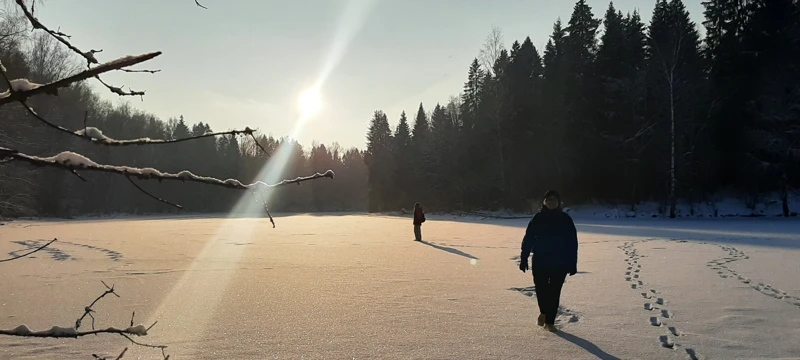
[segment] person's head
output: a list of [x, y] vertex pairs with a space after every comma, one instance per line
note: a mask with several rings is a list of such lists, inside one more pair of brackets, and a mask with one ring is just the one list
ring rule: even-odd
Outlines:
[[417, 209], [421, 209], [421, 206], [419, 202], [416, 202], [414, 208]]
[[544, 196], [543, 202], [543, 206], [551, 210], [558, 209], [561, 205], [561, 200], [560, 195], [557, 191], [553, 190], [548, 190]]

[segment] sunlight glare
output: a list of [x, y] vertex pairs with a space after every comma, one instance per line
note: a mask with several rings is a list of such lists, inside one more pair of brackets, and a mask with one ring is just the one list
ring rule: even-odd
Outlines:
[[320, 93], [317, 89], [310, 89], [303, 92], [298, 98], [298, 107], [303, 117], [309, 117], [317, 113], [321, 109], [322, 105], [322, 101]]

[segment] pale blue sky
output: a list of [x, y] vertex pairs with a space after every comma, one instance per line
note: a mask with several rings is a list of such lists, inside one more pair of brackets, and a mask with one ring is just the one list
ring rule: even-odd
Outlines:
[[[105, 77], [112, 83], [148, 91], [144, 101], [126, 99], [136, 107], [155, 114], [165, 120], [182, 114], [190, 122], [207, 122], [217, 131], [250, 126], [279, 137], [291, 134], [299, 115], [296, 105], [298, 94], [316, 83], [327, 64], [335, 64], [321, 89], [324, 107], [298, 134], [297, 139], [307, 147], [313, 139], [326, 144], [335, 141], [346, 147], [364, 147], [367, 125], [375, 109], [385, 110], [394, 128], [402, 109], [412, 115], [421, 101], [429, 111], [438, 102], [444, 103], [461, 90], [469, 63], [477, 54], [486, 36], [495, 24], [502, 29], [507, 45], [530, 36], [541, 52], [556, 18], [569, 19], [574, 3], [569, 0], [377, 0], [362, 14], [345, 10], [364, 8], [365, 0], [200, 0], [209, 10], [197, 8], [192, 0], [49, 0], [37, 6], [37, 16], [51, 27], [58, 27], [72, 36], [73, 43], [82, 49], [101, 48], [100, 61], [158, 50], [165, 54], [146, 65], [163, 71], [157, 74], [112, 74]], [[638, 8], [644, 20], [649, 21], [655, 0], [616, 0], [615, 7], [625, 12]], [[702, 8], [699, 0], [685, 1], [694, 20], [701, 28]], [[588, 0], [596, 17], [602, 17], [608, 5], [608, 0]], [[337, 44], [344, 44], [339, 61], [331, 61]], [[116, 95], [100, 91], [104, 98], [121, 102]]]

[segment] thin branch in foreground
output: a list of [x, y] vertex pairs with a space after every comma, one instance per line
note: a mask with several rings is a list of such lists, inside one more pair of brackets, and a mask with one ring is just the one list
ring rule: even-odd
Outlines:
[[53, 31], [44, 25], [35, 17], [31, 11], [29, 11], [23, 0], [16, 0], [16, 2], [30, 22], [34, 29], [39, 29], [46, 32], [65, 45], [71, 50], [86, 59], [89, 64], [95, 64], [99, 63], [94, 55], [97, 51], [84, 52], [79, 49], [66, 40], [69, 36], [59, 31]]
[[[119, 360], [123, 358], [128, 349], [127, 347], [123, 349], [123, 350], [115, 359], [115, 360]], [[111, 360], [110, 358], [106, 357], [101, 357], [96, 354], [92, 354], [93, 358], [97, 360]]]
[[147, 195], [148, 196], [158, 201], [177, 208], [180, 209], [184, 208], [181, 205], [173, 203], [169, 201], [154, 195], [145, 190], [133, 181], [133, 180], [130, 176], [126, 176], [126, 177], [131, 184], [140, 191]]
[[126, 69], [119, 69], [122, 71], [130, 73], [149, 73], [154, 74], [161, 71], [160, 69], [158, 70], [150, 70], [142, 69], [144, 70]]
[[208, 8], [204, 6], [199, 3], [199, 0], [195, 0], [196, 5], [204, 9], [208, 9]]
[[[167, 140], [143, 138], [128, 140], [118, 140], [105, 136], [101, 130], [95, 127], [87, 127], [86, 124], [88, 115], [85, 115], [84, 124], [84, 129], [76, 131], [72, 131], [49, 121], [40, 115], [31, 107], [27, 103], [22, 102], [23, 107], [27, 110], [29, 114], [50, 127], [73, 136], [76, 136], [96, 144], [111, 146], [151, 145], [160, 144], [170, 144], [177, 143], [204, 138], [225, 135], [237, 135], [244, 134], [254, 137], [254, 131], [248, 127], [243, 130], [231, 130], [223, 132], [212, 132], [196, 136], [178, 139]], [[259, 144], [258, 146], [266, 153], [266, 150]]]
[[[57, 95], [60, 88], [67, 87], [74, 83], [85, 80], [110, 71], [118, 70], [150, 60], [160, 55], [162, 52], [155, 52], [136, 56], [129, 56], [117, 59], [86, 70], [79, 73], [54, 82], [43, 85], [39, 84], [31, 84], [28, 88], [21, 91], [9, 91], [0, 93], [0, 106], [16, 101], [23, 101], [30, 97], [41, 94]], [[9, 83], [5, 69], [0, 67], [0, 71]]]
[[176, 174], [168, 173], [151, 168], [139, 168], [124, 166], [115, 166], [99, 164], [82, 155], [72, 152], [63, 152], [55, 156], [46, 158], [24, 154], [12, 149], [0, 147], [0, 158], [10, 158], [38, 166], [53, 167], [68, 170], [77, 170], [110, 173], [119, 175], [135, 177], [139, 179], [148, 180], [193, 182], [241, 190], [250, 190], [260, 188], [272, 188], [324, 178], [334, 178], [335, 174], [332, 170], [303, 177], [298, 177], [294, 179], [286, 179], [274, 184], [269, 184], [259, 181], [248, 184], [244, 184], [238, 180], [234, 179], [221, 180], [216, 178], [196, 175], [189, 171], [182, 171]]
[[80, 328], [82, 321], [86, 316], [90, 316], [92, 320], [92, 329], [95, 330], [94, 323], [95, 319], [91, 313], [95, 311], [92, 308], [96, 303], [107, 295], [112, 294], [119, 298], [120, 297], [115, 291], [113, 285], [109, 287], [105, 282], [102, 282], [105, 287], [106, 287], [106, 291], [95, 299], [92, 303], [84, 308], [84, 313], [81, 317], [77, 319], [75, 329], [76, 330]]
[[143, 99], [144, 94], [145, 96], [145, 91], [138, 91], [130, 90], [126, 92], [121, 88], [125, 86], [117, 87], [108, 84], [102, 80], [99, 76], [94, 76], [98, 81], [112, 92], [120, 96], [139, 96]]
[[27, 253], [9, 258], [0, 260], [0, 263], [15, 260], [32, 254], [44, 249], [45, 248], [54, 242], [58, 240], [57, 239], [53, 239], [47, 243], [42, 246]]

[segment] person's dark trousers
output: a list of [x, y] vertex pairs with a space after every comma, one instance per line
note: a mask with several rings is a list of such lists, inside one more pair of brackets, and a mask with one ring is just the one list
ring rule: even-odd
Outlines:
[[561, 290], [567, 274], [565, 272], [540, 269], [536, 269], [533, 273], [534, 282], [538, 305], [541, 313], [546, 317], [545, 324], [554, 324], [557, 314], [559, 306]]

